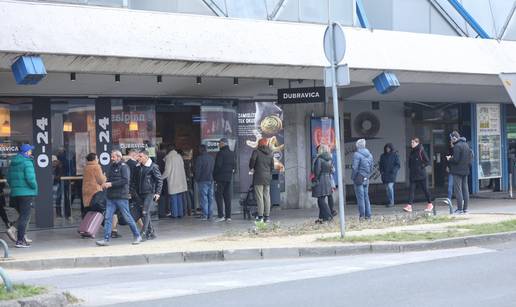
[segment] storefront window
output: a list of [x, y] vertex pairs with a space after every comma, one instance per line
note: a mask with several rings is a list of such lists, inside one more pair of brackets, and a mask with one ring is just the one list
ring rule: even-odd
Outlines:
[[9, 159], [13, 156], [17, 154], [19, 146], [24, 143], [32, 143], [32, 99], [6, 98], [0, 98], [0, 185], [0, 205], [5, 205], [9, 203], [9, 188], [6, 182], [6, 177], [9, 165]]
[[144, 149], [148, 150], [152, 158], [156, 158], [156, 130], [155, 107], [154, 103], [150, 101], [126, 100], [116, 99], [112, 101], [112, 124], [113, 148], [121, 150], [124, 155], [128, 149], [135, 149], [140, 150]]
[[95, 107], [94, 100], [90, 99], [53, 99], [51, 107], [52, 115], [51, 122], [53, 155], [52, 155], [54, 178], [53, 190], [54, 194], [56, 223], [57, 225], [61, 224], [76, 223], [80, 221], [83, 208], [82, 195], [82, 176], [87, 154], [96, 150], [95, 133]]

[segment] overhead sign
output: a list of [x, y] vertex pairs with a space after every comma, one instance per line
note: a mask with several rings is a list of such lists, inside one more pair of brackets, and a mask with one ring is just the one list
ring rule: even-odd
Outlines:
[[325, 101], [325, 87], [308, 87], [306, 88], [294, 88], [278, 89], [278, 104], [288, 104], [311, 103], [320, 103]]
[[500, 79], [501, 79], [503, 84], [513, 103], [516, 107], [516, 73], [501, 73], [500, 75]]
[[343, 58], [345, 54], [346, 46], [346, 42], [344, 32], [339, 23], [333, 23], [326, 28], [324, 36], [324, 52], [327, 59], [331, 64], [333, 63], [338, 64]]

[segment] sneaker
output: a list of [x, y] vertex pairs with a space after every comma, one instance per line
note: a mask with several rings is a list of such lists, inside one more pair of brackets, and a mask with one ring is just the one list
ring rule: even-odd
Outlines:
[[463, 210], [457, 209], [454, 211], [454, 214], [463, 214]]
[[28, 238], [25, 234], [24, 240], [26, 240], [24, 241], [30, 244], [34, 241], [33, 240]]
[[268, 216], [264, 216], [263, 222], [267, 223], [271, 221], [270, 220]]
[[30, 246], [31, 245], [26, 242], [22, 241], [17, 241], [15, 245], [16, 248], [29, 248]]
[[256, 216], [255, 220], [258, 222], [263, 222], [264, 220], [265, 219], [261, 216]]
[[221, 218], [219, 218], [214, 221], [216, 222], [223, 222], [227, 220], [223, 217]]
[[100, 241], [96, 241], [96, 245], [101, 246], [108, 246], [110, 245], [109, 241], [105, 240], [98, 240]]
[[208, 217], [202, 217], [201, 220], [204, 221], [208, 221]]
[[111, 238], [120, 238], [123, 236], [117, 232], [119, 231], [112, 231], [111, 234]]
[[331, 213], [332, 216], [334, 217], [338, 215], [338, 212], [335, 210], [334, 209]]
[[232, 221], [231, 218], [227, 218], [226, 221], [227, 222], [231, 222]]
[[8, 228], [6, 232], [9, 239], [16, 243], [17, 240], [17, 231], [16, 227], [12, 226]]
[[406, 212], [412, 212], [412, 205], [408, 204], [410, 205], [407, 205], [402, 209]]
[[426, 209], [423, 211], [428, 212], [432, 212], [433, 208], [433, 204], [432, 203], [428, 203]]
[[138, 236], [132, 243], [132, 245], [136, 245], [140, 244], [143, 240], [141, 236]]
[[157, 236], [156, 236], [154, 232], [153, 232], [148, 235], [147, 236], [147, 240], [152, 240], [156, 239]]

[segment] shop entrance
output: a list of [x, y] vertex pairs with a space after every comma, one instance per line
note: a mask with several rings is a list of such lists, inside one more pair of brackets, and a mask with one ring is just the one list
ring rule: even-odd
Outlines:
[[174, 144], [179, 152], [186, 152], [190, 150], [196, 153], [201, 141], [201, 131], [200, 126], [201, 122], [200, 111], [200, 106], [179, 106], [167, 104], [168, 105], [158, 105], [156, 107], [156, 144], [158, 148], [165, 149], [170, 144]]

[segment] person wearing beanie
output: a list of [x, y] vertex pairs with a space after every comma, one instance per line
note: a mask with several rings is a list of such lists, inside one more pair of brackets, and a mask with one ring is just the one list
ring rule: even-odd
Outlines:
[[30, 247], [30, 243], [25, 236], [31, 216], [31, 208], [33, 205], [35, 196], [38, 194], [38, 188], [32, 154], [33, 146], [24, 143], [19, 149], [19, 153], [10, 160], [10, 165], [7, 176], [7, 180], [11, 190], [11, 196], [14, 205], [19, 214], [17, 225], [17, 233], [16, 248], [23, 248]]
[[448, 160], [450, 173], [453, 177], [453, 188], [457, 203], [457, 208], [455, 212], [459, 214], [463, 213], [467, 213], [469, 200], [469, 196], [468, 177], [470, 173], [470, 167], [473, 160], [473, 152], [467, 143], [465, 138], [460, 136], [460, 135], [457, 131], [453, 131], [450, 135], [450, 139], [453, 145], [453, 151], [452, 155], [445, 156]]
[[369, 197], [368, 195], [369, 179], [373, 171], [374, 163], [373, 157], [366, 147], [366, 139], [359, 139], [356, 143], [356, 151], [353, 156], [352, 163], [352, 171], [351, 178], [354, 184], [355, 196], [356, 196], [359, 212], [359, 219], [371, 219], [371, 207]]
[[409, 203], [402, 209], [406, 212], [412, 212], [412, 206], [414, 201], [415, 195], [415, 191], [418, 186], [422, 189], [425, 195], [427, 202], [427, 206], [424, 212], [431, 212], [433, 209], [433, 205], [431, 201], [431, 196], [427, 186], [427, 180], [426, 167], [429, 165], [430, 161], [421, 144], [419, 138], [413, 138], [411, 141], [411, 150], [409, 158], [409, 170], [410, 190]]
[[394, 186], [398, 172], [400, 168], [400, 162], [399, 157], [397, 151], [395, 151], [392, 143], [387, 143], [384, 147], [384, 153], [381, 155], [379, 163], [379, 168], [381, 175], [382, 182], [385, 184], [387, 195], [388, 200], [387, 207], [393, 207], [395, 202]]

